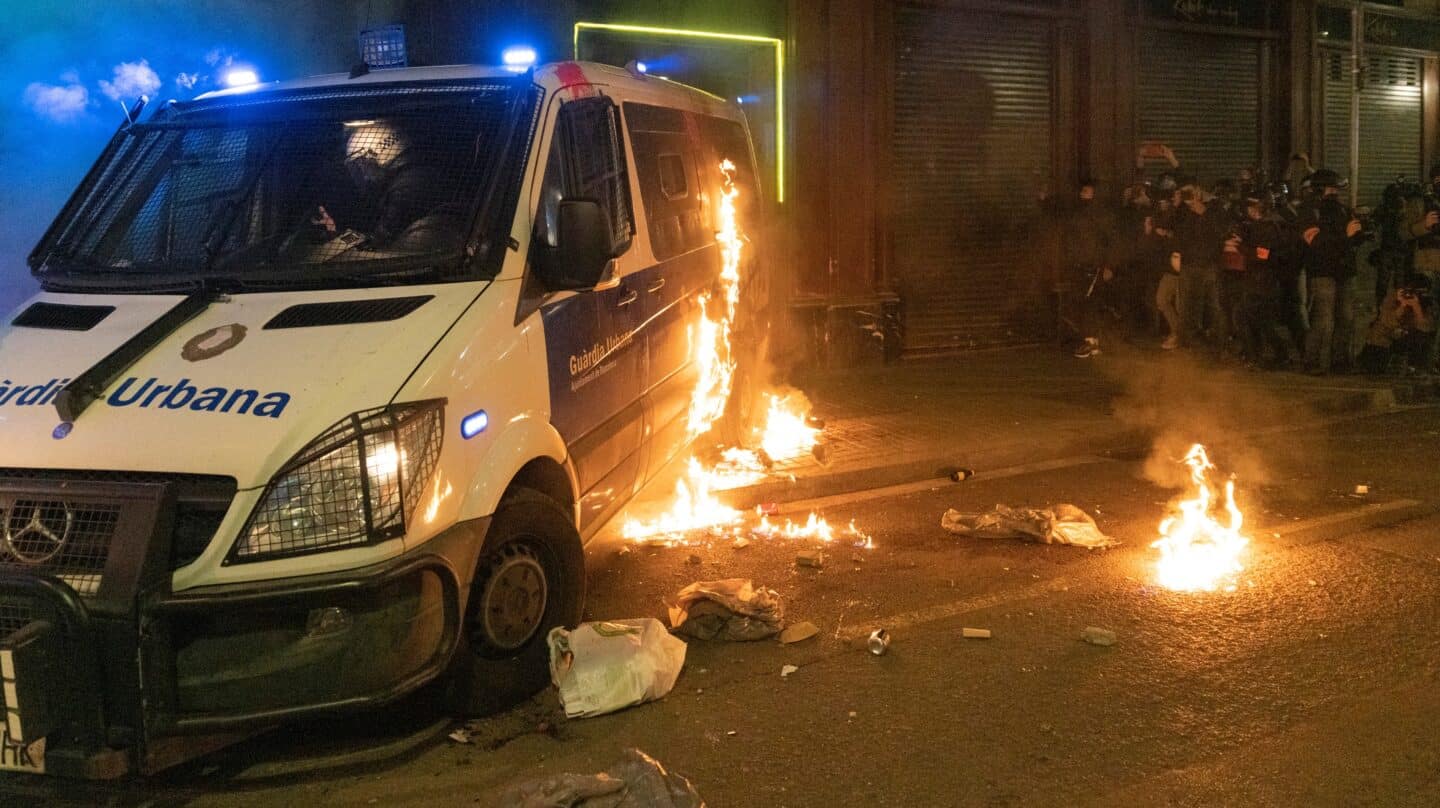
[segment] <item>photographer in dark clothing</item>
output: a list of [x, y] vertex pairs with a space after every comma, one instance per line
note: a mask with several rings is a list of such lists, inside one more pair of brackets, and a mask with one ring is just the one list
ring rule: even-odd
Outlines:
[[[1280, 366], [1288, 362], [1289, 352], [1281, 333], [1283, 319], [1281, 273], [1277, 268], [1285, 260], [1288, 246], [1282, 220], [1270, 212], [1265, 200], [1257, 195], [1245, 200], [1244, 217], [1236, 224], [1233, 241], [1243, 261], [1236, 280], [1239, 292], [1233, 312], [1235, 332], [1240, 344], [1243, 359], [1248, 363]], [[1268, 360], [1264, 352], [1267, 347], [1272, 351]]]
[[1082, 359], [1100, 353], [1100, 328], [1117, 285], [1115, 272], [1119, 252], [1114, 214], [1095, 199], [1096, 187], [1094, 181], [1086, 180], [1081, 182], [1075, 205], [1067, 213], [1062, 222], [1060, 251], [1064, 258], [1065, 287], [1061, 299], [1068, 297], [1070, 305], [1061, 307], [1069, 316], [1064, 318], [1080, 341], [1074, 355]]
[[1413, 267], [1415, 272], [1423, 274], [1430, 278], [1432, 284], [1440, 278], [1440, 163], [1430, 170], [1430, 185], [1423, 194], [1406, 199], [1404, 205], [1405, 209], [1403, 231], [1413, 246]]
[[1304, 265], [1308, 280], [1309, 302], [1309, 326], [1305, 354], [1306, 373], [1323, 375], [1333, 370], [1347, 372], [1354, 367], [1350, 344], [1354, 325], [1354, 281], [1356, 273], [1355, 248], [1364, 238], [1361, 223], [1339, 197], [1342, 184], [1337, 173], [1323, 168], [1311, 176], [1311, 187], [1319, 197], [1302, 211], [1300, 223], [1304, 244]]
[[1378, 308], [1364, 347], [1358, 359], [1358, 364], [1364, 372], [1377, 375], [1389, 371], [1392, 361], [1399, 359], [1403, 364], [1399, 369], [1404, 372], [1432, 373], [1434, 368], [1437, 338], [1434, 300], [1430, 297], [1431, 285], [1427, 275], [1418, 275], [1389, 292]]
[[1226, 325], [1220, 303], [1217, 275], [1221, 252], [1230, 224], [1218, 209], [1207, 204], [1199, 187], [1190, 184], [1181, 189], [1181, 202], [1174, 221], [1174, 250], [1180, 254], [1179, 287], [1179, 312], [1182, 322], [1182, 341], [1191, 346], [1205, 343], [1208, 331], [1211, 345], [1218, 348], [1226, 342]]

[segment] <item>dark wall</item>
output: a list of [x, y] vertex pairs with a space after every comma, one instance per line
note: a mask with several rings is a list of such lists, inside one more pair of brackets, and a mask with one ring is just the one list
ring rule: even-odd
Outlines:
[[35, 289], [24, 259], [121, 120], [121, 103], [144, 91], [156, 99], [187, 98], [215, 87], [229, 65], [251, 63], [266, 80], [342, 70], [356, 60], [355, 34], [364, 26], [367, 5], [382, 10], [388, 3], [359, 0], [203, 0], [8, 0], [0, 3], [0, 311], [9, 311]]

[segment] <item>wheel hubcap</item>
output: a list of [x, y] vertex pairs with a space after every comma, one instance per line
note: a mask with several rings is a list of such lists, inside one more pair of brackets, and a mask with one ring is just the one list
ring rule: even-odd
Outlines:
[[514, 650], [528, 642], [541, 625], [546, 610], [548, 589], [544, 568], [530, 550], [520, 545], [510, 545], [502, 550], [496, 562], [492, 565], [481, 594], [477, 621], [484, 643], [505, 650]]

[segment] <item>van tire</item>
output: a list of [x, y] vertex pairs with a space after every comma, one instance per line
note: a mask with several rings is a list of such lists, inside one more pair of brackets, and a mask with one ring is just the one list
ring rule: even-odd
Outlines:
[[465, 715], [487, 715], [516, 705], [549, 684], [547, 635], [554, 627], [577, 625], [582, 613], [585, 589], [583, 545], [571, 517], [557, 501], [531, 489], [520, 488], [508, 493], [497, 508], [478, 559], [461, 628], [460, 640], [449, 668], [448, 698], [452, 711]]

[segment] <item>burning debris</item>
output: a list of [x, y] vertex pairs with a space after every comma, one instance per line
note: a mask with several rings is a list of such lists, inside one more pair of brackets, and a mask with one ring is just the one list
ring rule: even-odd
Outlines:
[[1225, 482], [1223, 505], [1225, 522], [1218, 520], [1210, 513], [1216, 502], [1216, 495], [1207, 479], [1207, 473], [1214, 469], [1202, 444], [1193, 444], [1183, 461], [1190, 469], [1191, 496], [1177, 503], [1178, 512], [1166, 517], [1159, 525], [1160, 538], [1151, 544], [1162, 554], [1157, 565], [1158, 581], [1162, 586], [1178, 591], [1214, 591], [1243, 570], [1240, 560], [1250, 540], [1241, 534], [1243, 517], [1234, 500], [1234, 478]]
[[[771, 523], [769, 515], [760, 511], [758, 521], [750, 522], [746, 513], [723, 503], [714, 492], [757, 483], [769, 474], [774, 464], [809, 454], [828, 459], [828, 453], [817, 453], [824, 423], [809, 414], [809, 403], [798, 390], [779, 393], [768, 393], [764, 426], [758, 430], [756, 449], [725, 446], [711, 462], [703, 463], [693, 456], [688, 460], [684, 477], [677, 482], [673, 502], [663, 514], [647, 522], [628, 518], [620, 530], [624, 539], [664, 545], [687, 545], [704, 538], [732, 537], [738, 547], [749, 538], [812, 539], [828, 543], [840, 536], [851, 538], [857, 546], [873, 548], [873, 540], [853, 525], [838, 531], [813, 512], [802, 522]], [[733, 181], [735, 166], [727, 159], [718, 166], [724, 181], [719, 207], [720, 230], [716, 237], [723, 260], [719, 294], [699, 296], [700, 320], [692, 334], [693, 360], [699, 377], [691, 398], [688, 431], [691, 440], [706, 434], [725, 413], [732, 392], [737, 360], [732, 348], [731, 333], [739, 298], [740, 264], [746, 241], [736, 221], [736, 201], [739, 191]]]

